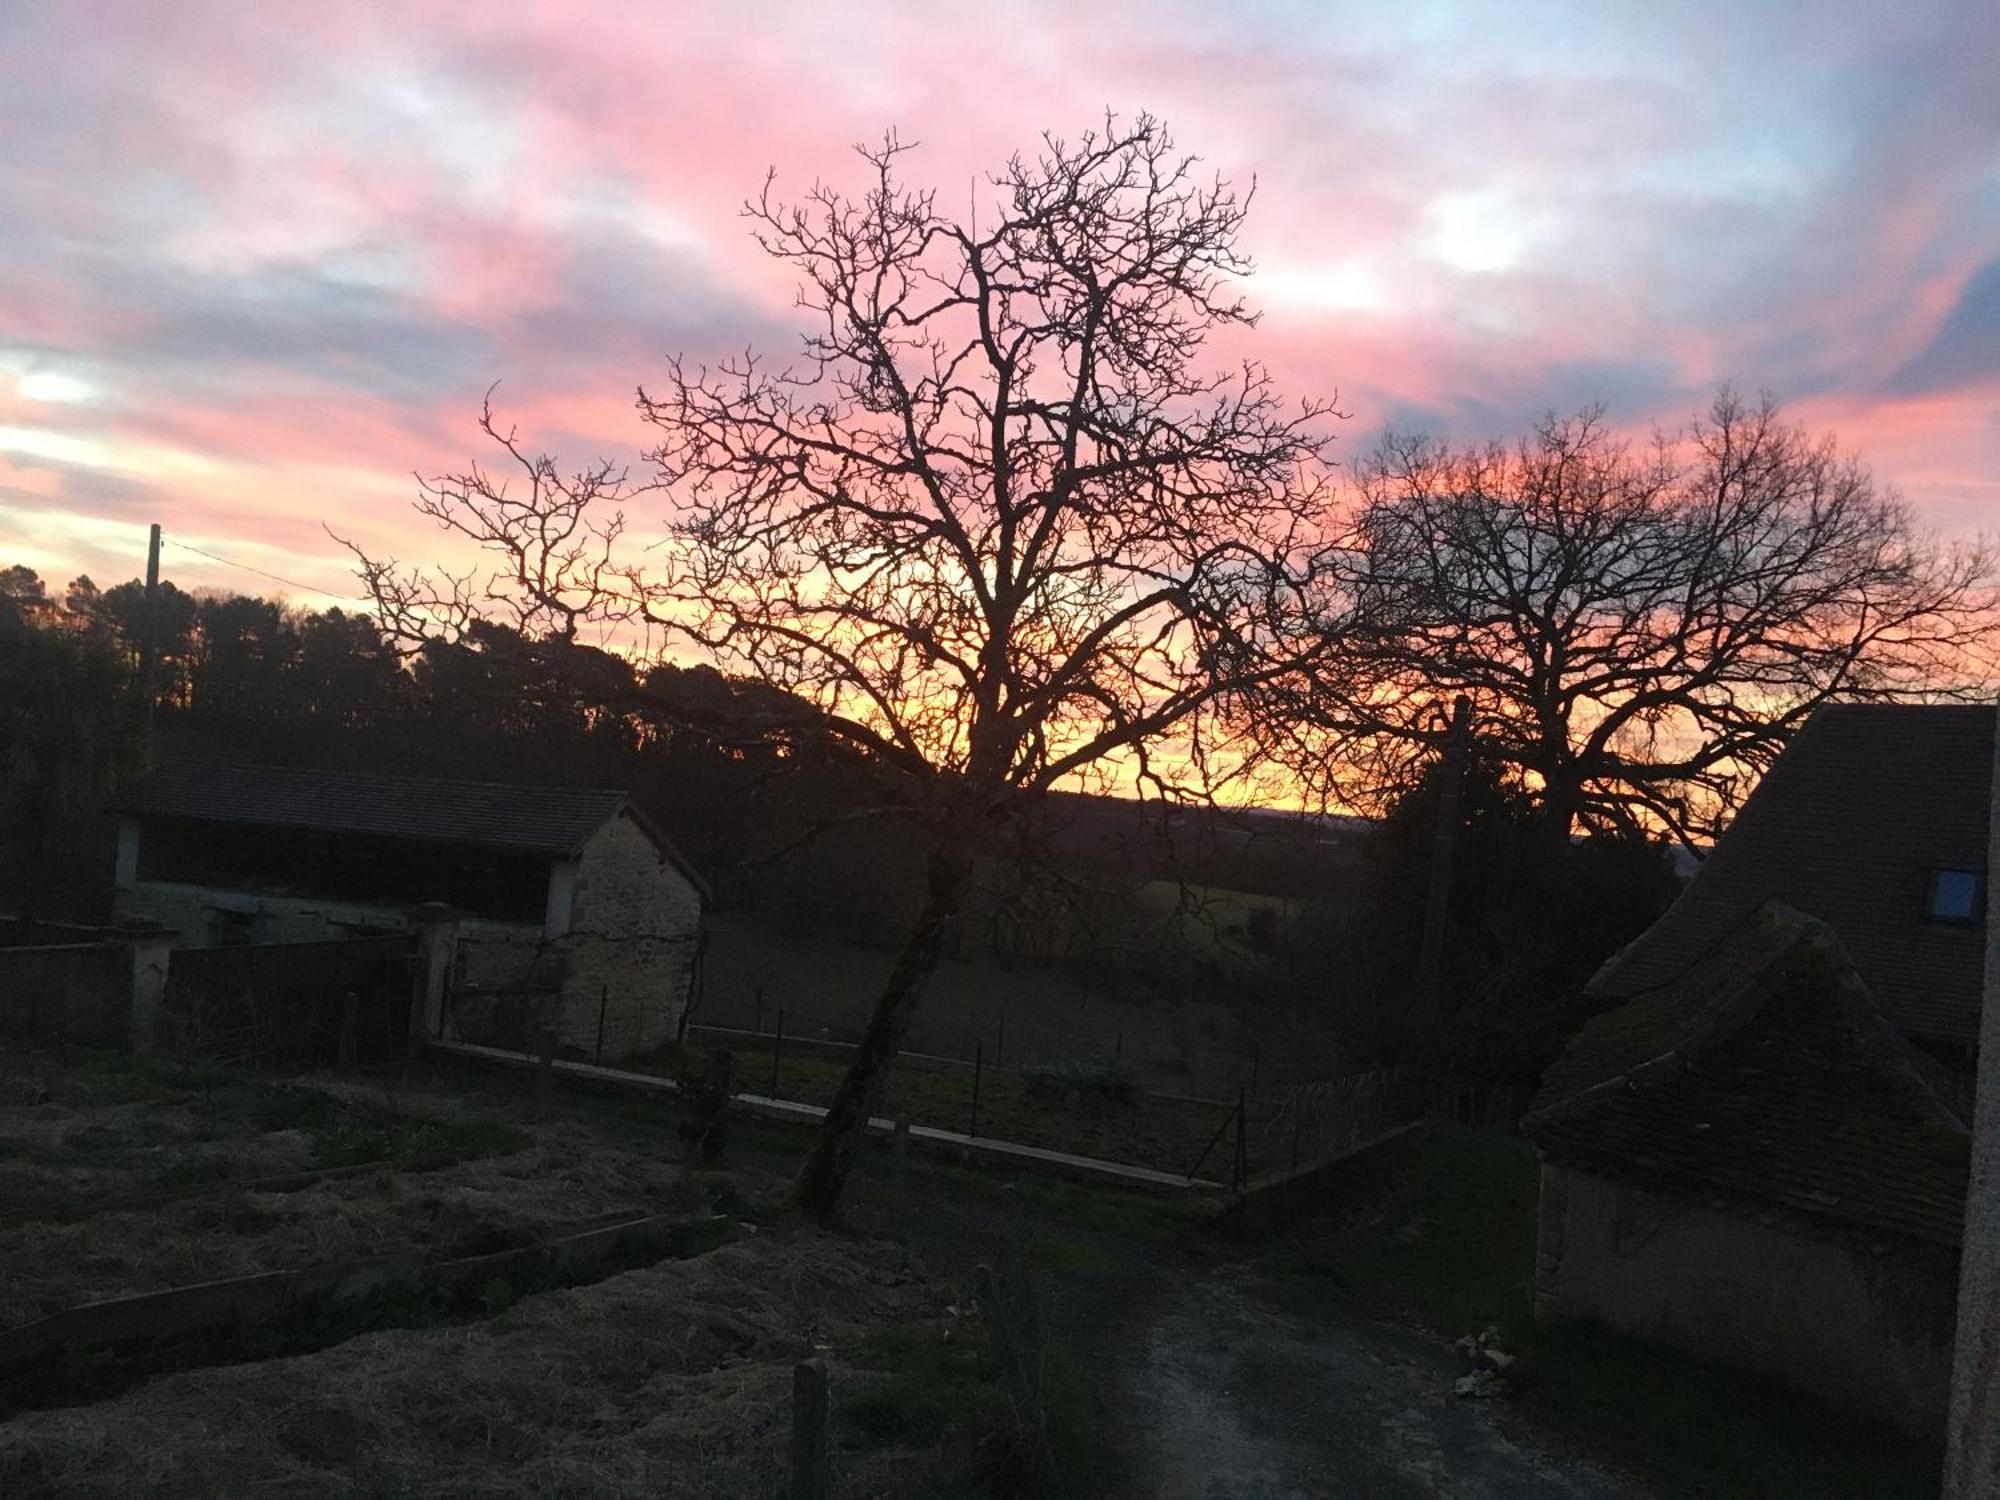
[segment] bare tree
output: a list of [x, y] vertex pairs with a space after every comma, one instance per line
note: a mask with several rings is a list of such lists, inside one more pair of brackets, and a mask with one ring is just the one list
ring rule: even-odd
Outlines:
[[1366, 670], [1282, 705], [1291, 722], [1317, 725], [1322, 764], [1377, 790], [1408, 787], [1449, 730], [1437, 707], [1461, 692], [1472, 699], [1478, 748], [1541, 797], [1554, 837], [1581, 826], [1712, 836], [1803, 719], [1826, 700], [1983, 692], [1996, 622], [1992, 552], [1984, 542], [1942, 543], [1918, 532], [1907, 507], [1829, 441], [1784, 423], [1769, 398], [1752, 407], [1725, 390], [1685, 432], [1636, 448], [1613, 439], [1595, 408], [1567, 420], [1547, 419], [1520, 444], [1456, 450], [1422, 437], [1390, 436], [1358, 469], [1358, 606], [1369, 622]]
[[428, 485], [424, 508], [502, 554], [491, 577], [438, 582], [363, 560], [385, 620], [411, 627], [495, 611], [557, 631], [605, 618], [697, 643], [719, 666], [778, 688], [809, 709], [813, 728], [881, 766], [894, 803], [927, 837], [927, 895], [796, 1188], [800, 1203], [823, 1218], [836, 1210], [858, 1141], [958, 910], [975, 857], [1028, 797], [1089, 776], [1167, 796], [1201, 795], [1241, 767], [1232, 710], [1247, 694], [1331, 656], [1340, 640], [1325, 457], [1327, 404], [1285, 404], [1254, 362], [1215, 372], [1200, 361], [1212, 332], [1255, 322], [1236, 288], [1252, 267], [1235, 246], [1249, 200], [1176, 149], [1162, 125], [1145, 115], [1068, 141], [1052, 137], [987, 180], [991, 209], [960, 223], [898, 176], [907, 148], [893, 136], [862, 153], [872, 181], [859, 198], [819, 184], [794, 205], [777, 201], [771, 180], [745, 209], [764, 252], [794, 268], [809, 326], [801, 361], [776, 370], [750, 354], [709, 370], [671, 361], [665, 387], [638, 400], [659, 435], [650, 483], [667, 497], [669, 538], [649, 568], [615, 562], [623, 519], [590, 517], [629, 493], [607, 465], [567, 479], [508, 445], [530, 489], [514, 496], [479, 470]]

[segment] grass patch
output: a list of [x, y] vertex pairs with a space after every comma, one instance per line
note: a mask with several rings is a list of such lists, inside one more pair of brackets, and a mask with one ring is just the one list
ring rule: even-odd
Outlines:
[[1346, 1211], [1306, 1225], [1266, 1244], [1257, 1256], [1260, 1267], [1299, 1287], [1333, 1298], [1354, 1311], [1412, 1322], [1452, 1337], [1493, 1324], [1511, 1326], [1528, 1316], [1532, 1303], [1539, 1179], [1533, 1148], [1521, 1138], [1436, 1130], [1418, 1147], [1412, 1168], [1398, 1173]]
[[877, 1380], [841, 1398], [837, 1416], [851, 1447], [930, 1447], [960, 1429], [969, 1433], [985, 1424], [998, 1393], [999, 1368], [982, 1328], [966, 1319], [948, 1343], [933, 1329], [889, 1331], [871, 1343], [856, 1362], [881, 1374]]
[[519, 1150], [528, 1140], [519, 1130], [498, 1118], [441, 1120], [399, 1111], [390, 1093], [378, 1101], [201, 1061], [191, 1064], [77, 1047], [53, 1047], [15, 1056], [0, 1073], [0, 1103], [11, 1104], [0, 1152], [12, 1171], [11, 1206], [34, 1212], [69, 1211], [146, 1193], [176, 1192], [260, 1177], [445, 1153], [473, 1157]]
[[1529, 1415], [1677, 1494], [1751, 1500], [1778, 1494], [1861, 1500], [1935, 1496], [1940, 1482], [1941, 1456], [1932, 1446], [1872, 1419], [1835, 1408], [1748, 1374], [1584, 1323], [1525, 1326], [1514, 1337], [1531, 1370], [1519, 1397]]
[[1023, 1422], [1003, 1383], [999, 1363], [983, 1322], [966, 1318], [946, 1341], [935, 1328], [896, 1328], [877, 1337], [854, 1358], [878, 1377], [839, 1398], [835, 1419], [845, 1445], [851, 1449], [948, 1449], [964, 1459], [954, 1492], [998, 1497], [1081, 1497], [1095, 1493], [1100, 1451], [1099, 1414], [1080, 1365], [1065, 1347], [1051, 1343], [1042, 1350], [1037, 1373], [1037, 1397], [1048, 1445], [1044, 1459], [1025, 1438]]
[[1026, 1259], [1030, 1270], [1078, 1274], [1118, 1275], [1125, 1269], [1120, 1261], [1100, 1247], [1066, 1240], [1039, 1239], [1027, 1248]]
[[1031, 1208], [1074, 1224], [1118, 1236], [1174, 1247], [1204, 1258], [1240, 1253], [1236, 1247], [1216, 1246], [1203, 1234], [1217, 1206], [1212, 1198], [1087, 1183], [1066, 1178], [1026, 1175], [1008, 1178], [994, 1170], [926, 1162], [921, 1170], [951, 1182], [952, 1189], [989, 1201]]

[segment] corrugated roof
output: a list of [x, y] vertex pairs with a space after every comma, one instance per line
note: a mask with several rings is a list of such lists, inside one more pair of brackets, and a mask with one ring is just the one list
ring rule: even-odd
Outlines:
[[569, 853], [627, 806], [626, 793], [610, 790], [527, 787], [281, 768], [257, 765], [186, 761], [167, 763], [130, 785], [119, 800], [119, 809], [138, 815], [449, 843], [560, 856]]
[[1930, 877], [1937, 868], [1986, 869], [1991, 808], [1995, 711], [1987, 706], [1841, 704], [1817, 712], [1759, 785], [1678, 900], [1654, 926], [1604, 966], [1589, 986], [1592, 994], [1615, 999], [1653, 989], [1682, 974], [1747, 916], [1773, 897], [1829, 923], [1885, 1013], [1909, 1036], [1961, 1045], [1977, 1043], [1985, 935], [1980, 928], [1941, 925], [1923, 919]]
[[1768, 1207], [1955, 1247], [1961, 1238], [1970, 1142], [1965, 1124], [1918, 1055], [1875, 1008], [1859, 975], [1826, 925], [1774, 904], [1756, 915], [1689, 976], [1593, 1020], [1573, 1039], [1521, 1127], [1554, 1162], [1683, 1196]]

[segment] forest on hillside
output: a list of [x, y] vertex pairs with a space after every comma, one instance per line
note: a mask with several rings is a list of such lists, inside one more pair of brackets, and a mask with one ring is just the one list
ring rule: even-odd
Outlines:
[[[811, 707], [777, 689], [700, 666], [649, 666], [582, 643], [535, 641], [496, 625], [402, 656], [366, 613], [308, 610], [257, 596], [188, 592], [162, 581], [152, 703], [151, 754], [527, 784], [612, 786], [629, 791], [713, 881], [722, 910], [799, 935], [889, 945], [907, 924], [922, 892], [921, 842], [892, 815], [853, 817], [880, 800], [874, 769], [812, 724]], [[978, 893], [960, 924], [959, 951], [1071, 965], [1128, 994], [1239, 996], [1328, 1017], [1361, 1055], [1397, 1056], [1410, 1046], [1407, 998], [1435, 829], [1436, 800], [1426, 780], [1373, 823], [1064, 793], [1025, 806], [983, 852]], [[0, 569], [0, 751], [7, 767], [0, 909], [49, 919], [100, 920], [108, 909], [114, 797], [143, 759], [144, 584], [99, 588], [86, 577], [55, 590], [26, 568]], [[1468, 779], [1447, 984], [1453, 1016], [1556, 1015], [1599, 961], [1657, 913], [1674, 888], [1663, 846], [1605, 835], [1580, 841], [1553, 863], [1525, 805], [1476, 762]], [[1283, 899], [1241, 905], [1213, 899], [1221, 892]]]

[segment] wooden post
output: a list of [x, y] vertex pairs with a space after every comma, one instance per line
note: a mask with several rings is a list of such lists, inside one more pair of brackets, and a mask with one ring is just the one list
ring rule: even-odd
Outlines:
[[608, 984], [600, 984], [600, 1003], [594, 1059], [597, 1064], [602, 1064], [605, 1025], [608, 1000]]
[[971, 1118], [968, 1133], [969, 1138], [976, 1138], [978, 1119], [981, 1079], [983, 1060], [983, 1041], [975, 1046], [973, 1085], [971, 1103]]
[[816, 1358], [797, 1363], [794, 1374], [792, 1422], [788, 1500], [830, 1500], [833, 1493], [829, 1437], [830, 1391], [826, 1363]]

